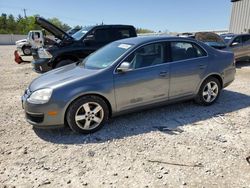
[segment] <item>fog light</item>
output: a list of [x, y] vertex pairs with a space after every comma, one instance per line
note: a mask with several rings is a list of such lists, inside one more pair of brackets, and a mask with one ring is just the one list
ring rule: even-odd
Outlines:
[[39, 66], [40, 71], [43, 71], [42, 66]]

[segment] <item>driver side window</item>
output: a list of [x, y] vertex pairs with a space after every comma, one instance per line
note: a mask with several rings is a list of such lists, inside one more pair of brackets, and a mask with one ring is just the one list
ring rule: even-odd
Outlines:
[[[238, 37], [236, 37], [231, 44], [231, 46], [238, 46], [242, 44], [242, 37], [240, 36]], [[233, 44], [238, 44], [236, 45]]]
[[152, 66], [164, 63], [163, 50], [164, 50], [163, 43], [156, 43], [154, 44], [150, 44], [142, 47], [136, 50], [136, 51], [126, 58], [125, 62], [127, 62], [130, 64], [130, 68], [133, 69], [138, 69], [140, 68]]

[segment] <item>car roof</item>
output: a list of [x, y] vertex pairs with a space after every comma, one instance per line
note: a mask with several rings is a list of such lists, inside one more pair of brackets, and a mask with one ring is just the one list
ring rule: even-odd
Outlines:
[[109, 25], [97, 25], [92, 27], [95, 28], [112, 28], [110, 27], [114, 28], [118, 28], [131, 27], [129, 28], [133, 27], [134, 29], [134, 26], [130, 25], [115, 24], [111, 24]]
[[189, 38], [178, 37], [170, 36], [138, 36], [140, 37], [135, 37], [119, 40], [116, 42], [123, 43], [124, 43], [136, 45], [147, 43], [160, 41], [169, 40], [173, 40], [188, 41], [192, 42], [196, 41], [197, 42], [195, 39]]

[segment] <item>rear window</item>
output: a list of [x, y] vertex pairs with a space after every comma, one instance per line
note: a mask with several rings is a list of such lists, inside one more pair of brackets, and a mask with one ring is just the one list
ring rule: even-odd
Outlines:
[[202, 57], [207, 55], [205, 51], [200, 47], [197, 45], [193, 43], [185, 42], [171, 42], [171, 53], [172, 61], [177, 61], [189, 59], [195, 58]]

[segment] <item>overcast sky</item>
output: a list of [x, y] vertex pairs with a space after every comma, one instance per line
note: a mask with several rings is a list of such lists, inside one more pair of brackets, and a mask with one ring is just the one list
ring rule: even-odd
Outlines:
[[0, 13], [12, 13], [15, 17], [19, 14], [24, 15], [23, 8], [27, 9], [26, 14], [29, 15], [39, 14], [45, 18], [52, 17], [57, 17], [63, 22], [71, 26], [82, 25], [88, 25], [99, 24], [103, 22], [106, 24], [131, 24], [135, 26], [150, 29], [156, 31], [173, 31], [181, 32], [188, 31], [213, 30], [228, 29], [229, 25], [232, 3], [228, 0], [74, 0], [70, 1], [66, 0], [59, 0], [55, 1], [51, 0], [43, 0], [39, 1], [31, 0], [0, 0]]

